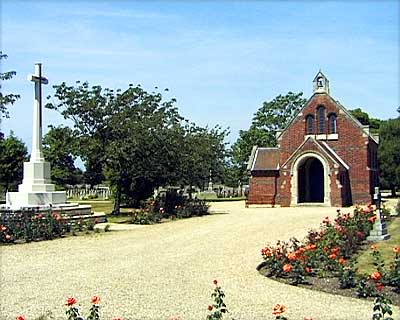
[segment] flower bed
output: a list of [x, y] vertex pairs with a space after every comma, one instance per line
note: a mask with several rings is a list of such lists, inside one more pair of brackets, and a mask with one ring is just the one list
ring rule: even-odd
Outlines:
[[75, 235], [79, 232], [93, 230], [95, 222], [90, 220], [86, 221], [82, 219], [72, 222], [69, 218], [51, 210], [39, 211], [35, 209], [25, 209], [17, 212], [11, 211], [2, 211], [0, 215], [0, 243], [6, 243], [27, 242], [45, 240], [50, 240], [55, 238], [62, 237], [68, 233]]
[[256, 268], [265, 276], [284, 280], [293, 285], [323, 283], [327, 283], [320, 279], [332, 278], [330, 286], [334, 283], [339, 289], [348, 289], [355, 288], [351, 291], [358, 297], [377, 297], [386, 285], [393, 289], [384, 289], [393, 293], [394, 301], [400, 301], [398, 297], [400, 285], [400, 270], [399, 247], [393, 248], [394, 261], [387, 269], [376, 246], [372, 246], [376, 271], [368, 277], [357, 275], [355, 267], [355, 254], [365, 242], [366, 238], [376, 218], [373, 206], [363, 208], [357, 207], [352, 214], [348, 213], [344, 214], [338, 209], [336, 219], [332, 222], [327, 216], [323, 221], [319, 231], [311, 230], [303, 242], [293, 238], [286, 242], [279, 240], [275, 246], [267, 246], [260, 251], [264, 261]]

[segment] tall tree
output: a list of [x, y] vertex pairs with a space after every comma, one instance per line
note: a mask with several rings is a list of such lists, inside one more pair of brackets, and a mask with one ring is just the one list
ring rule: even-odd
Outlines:
[[43, 141], [43, 150], [45, 159], [51, 163], [51, 179], [59, 186], [64, 187], [67, 185], [73, 185], [79, 182], [80, 171], [75, 166], [74, 162], [76, 158], [76, 148], [77, 150], [76, 141], [77, 141], [71, 128], [62, 126], [56, 127], [50, 125], [50, 130], [45, 134]]
[[181, 119], [174, 105], [175, 100], [163, 101], [161, 93], [148, 93], [138, 86], [134, 87], [130, 85], [126, 91], [103, 89], [99, 86], [89, 87], [88, 82], [76, 87], [63, 84], [55, 86], [57, 102], [46, 104], [48, 108], [58, 110], [64, 117], [72, 120], [80, 139], [80, 148], [84, 161], [96, 158], [104, 173], [115, 190], [114, 213], [118, 214], [121, 202], [122, 194], [139, 195], [141, 190], [150, 190], [169, 179], [169, 172], [166, 168], [171, 167], [169, 153], [173, 143], [168, 140], [170, 136], [169, 132]]
[[[390, 188], [393, 197], [396, 195], [396, 190], [400, 185], [400, 116], [396, 119], [390, 119], [381, 123], [379, 134], [380, 140], [378, 152], [378, 156], [379, 162], [381, 183], [383, 188]], [[400, 112], [400, 107], [398, 111]]]
[[18, 184], [22, 183], [23, 173], [23, 162], [28, 160], [27, 157], [27, 149], [24, 143], [19, 139], [11, 132], [9, 136], [5, 138], [0, 136], [0, 187], [5, 191], [16, 191]]
[[[7, 71], [9, 72], [0, 73], [0, 123], [2, 117], [8, 118], [9, 116], [8, 109], [7, 111], [7, 106], [11, 104], [11, 105], [15, 103], [16, 100], [20, 98], [20, 96], [21, 95], [9, 93], [11, 94], [3, 94], [2, 86], [1, 82], [12, 79], [12, 77], [16, 75], [16, 71]], [[7, 58], [8, 56], [1, 51], [0, 52], [0, 61]]]
[[226, 129], [224, 130], [218, 126], [212, 129], [199, 127], [194, 124], [187, 124], [185, 127], [185, 132], [183, 136], [183, 140], [180, 144], [180, 161], [181, 183], [189, 186], [189, 197], [191, 198], [192, 187], [195, 186], [202, 188], [208, 183], [211, 173], [213, 181], [223, 181], [224, 177], [224, 169], [226, 165], [227, 152], [224, 140], [228, 133]]
[[380, 125], [382, 121], [382, 120], [370, 117], [369, 115], [360, 108], [355, 108], [357, 109], [349, 110], [352, 115], [363, 125], [366, 125], [370, 126], [372, 132], [376, 133], [379, 132]]
[[238, 180], [247, 181], [246, 167], [253, 146], [256, 145], [264, 147], [271, 147], [276, 146], [276, 133], [284, 128], [294, 116], [304, 105], [306, 101], [302, 96], [303, 92], [297, 93], [289, 92], [285, 95], [280, 95], [270, 101], [264, 102], [261, 108], [254, 114], [251, 126], [248, 131], [241, 131], [238, 140], [232, 146], [232, 170], [237, 172]]

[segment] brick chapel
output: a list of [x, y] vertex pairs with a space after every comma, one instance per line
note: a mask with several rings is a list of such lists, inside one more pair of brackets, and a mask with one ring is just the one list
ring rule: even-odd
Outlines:
[[247, 168], [250, 174], [248, 200], [248, 204], [262, 204], [286, 206], [294, 206], [311, 203], [339, 207], [355, 204], [365, 204], [371, 202], [375, 186], [379, 186], [377, 157], [378, 137], [370, 135], [369, 126], [364, 126], [356, 119], [336, 100], [330, 96], [329, 87], [329, 82], [325, 75], [320, 71], [313, 80], [313, 94], [301, 110], [294, 117], [283, 131], [277, 133], [277, 139], [278, 147], [271, 148], [253, 147]]

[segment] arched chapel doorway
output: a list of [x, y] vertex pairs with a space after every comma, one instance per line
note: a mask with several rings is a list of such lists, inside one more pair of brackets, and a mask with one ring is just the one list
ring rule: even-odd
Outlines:
[[299, 165], [297, 174], [298, 178], [297, 185], [298, 203], [305, 203], [309, 202], [324, 203], [324, 197], [325, 193], [324, 186], [325, 185], [324, 178], [324, 169], [323, 165], [320, 160], [315, 157], [308, 157], [302, 161]]

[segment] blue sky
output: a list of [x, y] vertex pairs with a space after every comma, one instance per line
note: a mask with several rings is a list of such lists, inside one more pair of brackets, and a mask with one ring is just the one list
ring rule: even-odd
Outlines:
[[[1, 50], [10, 57], [2, 62], [2, 71], [14, 70], [18, 72], [15, 78], [2, 84], [4, 92], [20, 93], [21, 98], [10, 110], [11, 119], [2, 119], [1, 130], [7, 134], [11, 130], [30, 147], [33, 86], [26, 78], [34, 69], [34, 62], [43, 62], [43, 72], [49, 79], [49, 85], [44, 87], [44, 97], [53, 93], [52, 85], [59, 84], [63, 81], [72, 84], [79, 80], [107, 87], [126, 89], [129, 83], [140, 84], [150, 92], [156, 86], [170, 89], [167, 98], [175, 97], [178, 101], [177, 105], [182, 115], [200, 125], [231, 127], [228, 142], [235, 142], [240, 130], [249, 128], [253, 114], [264, 102], [289, 91], [297, 92], [302, 91], [307, 99], [312, 93], [312, 81], [320, 67], [330, 81], [331, 95], [349, 109], [361, 107], [372, 116], [383, 119], [397, 116], [396, 109], [400, 104], [399, 81], [399, 1], [343, 1], [337, 2], [295, 1], [151, 1], [21, 1], [1, 0]], [[56, 112], [45, 109], [44, 125], [66, 123]]]

